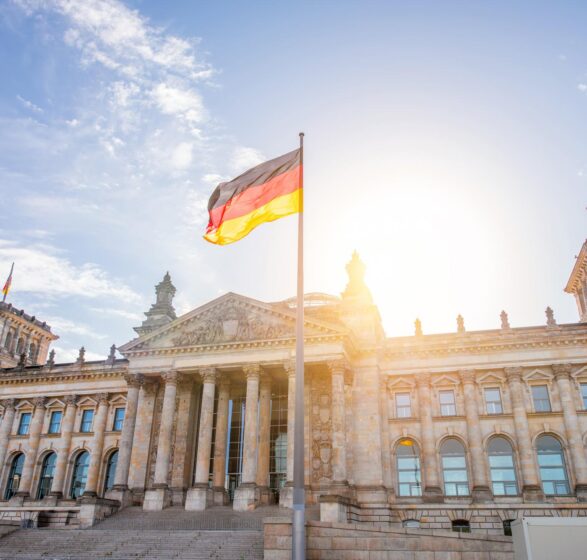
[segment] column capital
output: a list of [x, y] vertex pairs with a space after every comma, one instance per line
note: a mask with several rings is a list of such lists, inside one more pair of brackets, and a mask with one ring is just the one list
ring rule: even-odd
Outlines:
[[128, 373], [124, 375], [124, 378], [129, 388], [140, 388], [141, 384], [142, 386], [144, 382], [144, 376], [141, 374], [128, 374]]
[[291, 360], [287, 360], [289, 361], [284, 362], [283, 367], [289, 377], [295, 379], [296, 373], [296, 366], [295, 359]]
[[474, 384], [475, 382], [476, 373], [474, 369], [470, 368], [466, 368], [468, 369], [463, 369], [459, 370], [459, 376], [463, 385], [468, 384]]
[[72, 395], [67, 395], [63, 397], [64, 403], [65, 401], [66, 406], [75, 406], [79, 400], [79, 396], [74, 394], [70, 394]]
[[572, 368], [572, 364], [553, 364], [551, 367], [554, 374], [555, 380], [560, 378], [565, 379], [570, 379]]
[[16, 399], [12, 398], [8, 399], [5, 399], [1, 401], [2, 406], [3, 406], [5, 411], [15, 409], [16, 403]]
[[37, 408], [44, 408], [46, 404], [47, 400], [47, 398], [45, 397], [37, 397], [32, 401], [36, 409]]
[[418, 387], [423, 387], [425, 388], [430, 387], [431, 379], [431, 377], [429, 373], [420, 373], [415, 376], [416, 383]]
[[180, 379], [180, 373], [174, 370], [170, 370], [162, 374], [161, 377], [164, 380], [165, 384], [172, 384], [177, 385]]
[[522, 380], [523, 368], [521, 367], [505, 367], [504, 371], [509, 382], [510, 381], [520, 381]]
[[99, 405], [105, 404], [109, 404], [109, 397], [110, 397], [109, 393], [100, 393], [96, 395], [96, 401], [97, 399]]
[[343, 375], [348, 367], [348, 362], [343, 358], [339, 358], [341, 359], [330, 360], [326, 362], [327, 366], [329, 369], [332, 375]]
[[201, 378], [203, 383], [211, 383], [215, 384], [219, 376], [217, 368], [211, 367], [207, 367], [199, 369], [199, 374]]
[[243, 371], [247, 380], [252, 379], [250, 378], [255, 378], [259, 379], [261, 372], [261, 368], [259, 364], [257, 363], [253, 363], [255, 364], [248, 364], [244, 366], [243, 367]]
[[218, 376], [217, 381], [220, 388], [224, 390], [228, 390], [230, 388], [231, 382], [229, 377], [225, 374], [222, 374]]
[[148, 378], [146, 377], [142, 386], [143, 391], [146, 395], [150, 395], [156, 392], [157, 389], [159, 384], [157, 380], [153, 378]]

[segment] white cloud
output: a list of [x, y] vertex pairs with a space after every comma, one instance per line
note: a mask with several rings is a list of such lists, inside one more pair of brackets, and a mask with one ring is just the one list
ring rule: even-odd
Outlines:
[[89, 307], [90, 311], [101, 315], [119, 317], [137, 322], [137, 324], [145, 318], [141, 314], [128, 311], [121, 309], [113, 308]]
[[197, 92], [170, 86], [164, 83], [159, 83], [152, 91], [152, 95], [158, 107], [164, 114], [180, 116], [191, 123], [197, 123], [202, 121], [205, 115], [203, 104], [201, 97]]
[[12, 287], [14, 292], [29, 292], [42, 294], [46, 297], [51, 295], [64, 296], [79, 296], [89, 298], [94, 298], [104, 296], [124, 301], [132, 301], [137, 302], [141, 300], [140, 296], [121, 281], [113, 278], [96, 264], [90, 263], [75, 265], [63, 256], [59, 255], [57, 250], [52, 246], [39, 244], [25, 247], [7, 240], [0, 239], [0, 269], [8, 269], [11, 262], [16, 262]]
[[249, 168], [259, 164], [265, 159], [262, 153], [257, 150], [252, 148], [239, 146], [235, 148], [232, 156], [231, 165], [235, 172], [243, 172]]
[[171, 161], [173, 166], [178, 169], [186, 169], [191, 165], [192, 161], [192, 156], [193, 148], [192, 144], [186, 142], [182, 142], [176, 146], [172, 153], [171, 157]]
[[583, 93], [587, 92], [587, 84], [583, 83], [579, 83], [577, 87], [579, 91], [583, 92]]
[[[66, 363], [71, 363], [76, 361], [79, 355], [79, 349], [68, 347], [52, 346], [52, 349], [55, 350], [55, 364]], [[107, 358], [107, 354], [103, 355], [86, 350], [84, 358], [87, 361], [95, 361], [104, 360]]]
[[16, 95], [17, 99], [23, 106], [32, 111], [36, 113], [43, 113], [43, 109], [36, 105], [30, 101], [24, 98], [19, 95]]
[[63, 333], [77, 335], [91, 338], [99, 340], [107, 339], [107, 336], [96, 332], [90, 327], [84, 324], [75, 322], [63, 317], [55, 316], [48, 316], [43, 319], [51, 326], [54, 333], [61, 337]]

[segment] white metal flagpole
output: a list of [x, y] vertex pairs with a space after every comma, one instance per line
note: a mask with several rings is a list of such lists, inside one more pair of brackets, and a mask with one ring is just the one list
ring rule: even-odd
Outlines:
[[302, 131], [299, 135], [300, 141], [300, 175], [298, 229], [298, 257], [297, 280], [296, 327], [296, 358], [294, 432], [293, 514], [292, 537], [292, 560], [305, 560], [306, 556], [305, 537], [305, 503], [304, 448], [304, 308], [303, 273], [303, 203], [304, 199], [303, 184], [303, 148], [304, 134]]

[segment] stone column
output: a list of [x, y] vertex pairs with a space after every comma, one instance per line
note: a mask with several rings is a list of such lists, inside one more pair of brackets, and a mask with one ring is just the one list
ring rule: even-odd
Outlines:
[[472, 482], [472, 496], [475, 501], [491, 501], [492, 497], [488, 483], [486, 465], [486, 458], [482, 444], [482, 435], [479, 417], [475, 380], [475, 371], [470, 369], [459, 371], [463, 388], [467, 423], [468, 444], [471, 460]]
[[271, 404], [271, 379], [268, 374], [263, 374], [260, 381], [259, 412], [259, 432], [258, 455], [256, 482], [259, 492], [259, 497], [261, 504], [266, 505], [272, 503], [272, 494], [269, 487], [270, 449]]
[[64, 398], [66, 407], [61, 426], [61, 432], [60, 445], [57, 452], [57, 457], [54, 477], [52, 483], [50, 495], [58, 499], [63, 497], [65, 493], [64, 486], [65, 475], [70, 451], [72, 436], [76, 415], [77, 395], [69, 395]]
[[7, 399], [2, 402], [4, 409], [4, 414], [0, 428], [0, 474], [2, 473], [5, 459], [7, 454], [9, 439], [12, 432], [15, 415], [15, 409], [16, 399]]
[[519, 457], [522, 473], [522, 493], [525, 501], [530, 502], [540, 502], [544, 500], [544, 495], [539, 481], [535, 458], [530, 436], [529, 428], [523, 392], [523, 386], [521, 378], [523, 370], [521, 367], [504, 368], [506, 374], [510, 391], [516, 436], [516, 440], [519, 452]]
[[108, 498], [120, 500], [123, 507], [128, 505], [132, 502], [128, 486], [128, 482], [136, 421], [140, 388], [144, 381], [143, 375], [127, 374], [125, 378], [127, 385], [126, 405], [122, 430], [118, 446], [118, 457], [115, 474], [113, 487], [108, 493]]
[[86, 484], [83, 497], [93, 497], [97, 496], [99, 474], [102, 461], [102, 454], [104, 446], [104, 439], [109, 407], [109, 397], [108, 393], [103, 393], [98, 395], [98, 408], [93, 428], [94, 432], [93, 443], [91, 452]]
[[153, 487], [145, 492], [145, 496], [143, 504], [143, 509], [147, 511], [159, 511], [170, 505], [171, 497], [167, 483], [169, 470], [171, 447], [171, 437], [175, 412], [177, 385], [179, 378], [179, 374], [174, 371], [170, 371], [162, 375], [165, 385], [163, 403], [159, 433]]
[[187, 491], [185, 509], [192, 511], [202, 511], [209, 505], [212, 500], [212, 495], [209, 491], [209, 476], [213, 423], [214, 402], [215, 388], [217, 373], [216, 368], [205, 368], [200, 371], [203, 383], [197, 453], [195, 479], [194, 486]]
[[247, 380], [243, 456], [242, 478], [241, 483], [235, 492], [233, 507], [234, 511], [247, 511], [256, 507], [258, 500], [256, 488], [256, 476], [258, 441], [258, 413], [259, 391], [260, 368], [258, 364], [251, 364], [243, 368]]
[[288, 377], [288, 402], [287, 425], [287, 447], [286, 470], [286, 483], [280, 492], [279, 503], [281, 507], [292, 507], [293, 489], [294, 444], [295, 408], [295, 395], [296, 375], [294, 362], [290, 362], [283, 365]]
[[577, 499], [582, 502], [587, 501], [587, 460], [581, 434], [573, 393], [571, 377], [571, 364], [558, 364], [552, 366], [559, 392], [563, 414], [566, 436], [569, 447], [574, 470], [575, 482], [576, 483], [575, 490]]
[[[343, 487], [341, 490], [346, 493], [344, 488], [348, 485], [347, 479], [346, 458], [346, 452], [344, 396], [344, 376], [346, 365], [343, 360], [338, 360], [327, 363], [331, 374], [332, 406], [332, 481], [335, 486]], [[335, 489], [333, 493], [338, 493]]]
[[31, 423], [28, 441], [28, 445], [25, 452], [26, 456], [19, 488], [16, 496], [22, 499], [30, 496], [34, 467], [37, 459], [37, 455], [43, 423], [45, 415], [45, 407], [46, 397], [41, 397], [34, 400], [35, 408]]
[[418, 389], [418, 397], [422, 444], [421, 457], [423, 465], [422, 471], [423, 475], [423, 500], [426, 502], [443, 502], [443, 492], [440, 486], [438, 474], [438, 464], [435, 443], [434, 427], [432, 417], [432, 408], [430, 384], [430, 376], [427, 374], [418, 374], [416, 378]]
[[228, 427], [228, 418], [230, 395], [230, 381], [226, 376], [220, 380], [219, 387], [216, 422], [216, 427], [214, 447], [213, 474], [213, 483], [214, 505], [228, 505], [229, 499], [226, 487], [226, 458]]

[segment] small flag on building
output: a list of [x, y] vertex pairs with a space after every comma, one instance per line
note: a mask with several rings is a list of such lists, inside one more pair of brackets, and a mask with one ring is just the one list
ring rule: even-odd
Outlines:
[[10, 273], [6, 281], [2, 290], [3, 298], [2, 302], [5, 302], [7, 296], [10, 290], [12, 281], [13, 271], [14, 267], [14, 263], [13, 261], [11, 268]]
[[302, 169], [301, 148], [258, 165], [229, 182], [219, 184], [211, 195], [208, 205], [209, 221], [204, 238], [213, 244], [224, 245], [232, 243], [243, 238], [259, 225], [301, 211], [301, 177]]

